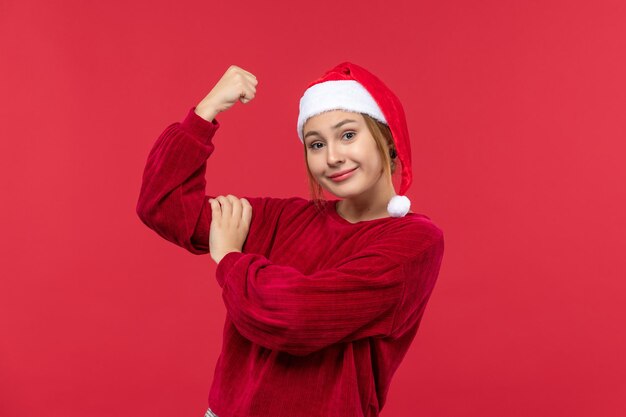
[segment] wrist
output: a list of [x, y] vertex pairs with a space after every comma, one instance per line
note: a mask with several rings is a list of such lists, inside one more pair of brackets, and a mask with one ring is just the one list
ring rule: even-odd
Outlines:
[[241, 250], [235, 249], [230, 249], [232, 250], [228, 250], [221, 254], [220, 256], [216, 257], [215, 261], [219, 264], [224, 257], [228, 254], [232, 252], [236, 252], [241, 253]]
[[194, 111], [196, 114], [209, 122], [212, 122], [218, 113], [214, 106], [208, 103], [202, 103], [197, 105]]

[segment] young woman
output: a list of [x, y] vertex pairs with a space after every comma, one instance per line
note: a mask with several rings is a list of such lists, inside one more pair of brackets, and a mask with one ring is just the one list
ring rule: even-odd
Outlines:
[[[207, 417], [376, 417], [383, 408], [392, 377], [413, 341], [439, 273], [444, 247], [443, 232], [428, 216], [409, 211], [409, 199], [402, 195], [411, 183], [411, 154], [405, 115], [400, 101], [376, 76], [356, 64], [343, 61], [308, 86], [301, 100], [297, 129], [302, 144], [313, 199], [205, 195], [206, 163], [214, 148], [213, 138], [220, 125], [215, 117], [239, 101], [246, 103], [254, 98], [258, 82], [253, 74], [232, 65], [211, 91], [197, 106], [191, 108], [182, 122], [170, 124], [158, 138], [148, 157], [136, 211], [143, 222], [164, 238], [196, 254], [209, 254], [217, 262], [216, 276], [227, 311], [222, 346], [209, 395]], [[395, 194], [392, 177], [401, 164], [400, 196]], [[323, 189], [339, 199], [324, 200]]]

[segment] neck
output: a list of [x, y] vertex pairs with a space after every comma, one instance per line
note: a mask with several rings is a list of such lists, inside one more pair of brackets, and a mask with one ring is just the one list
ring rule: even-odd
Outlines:
[[343, 200], [339, 201], [337, 207], [337, 211], [340, 216], [351, 222], [355, 222], [367, 220], [371, 220], [380, 218], [389, 217], [387, 210], [387, 205], [392, 197], [396, 194], [391, 183], [386, 183], [381, 180], [380, 186], [376, 186], [363, 193], [356, 196], [347, 197]]

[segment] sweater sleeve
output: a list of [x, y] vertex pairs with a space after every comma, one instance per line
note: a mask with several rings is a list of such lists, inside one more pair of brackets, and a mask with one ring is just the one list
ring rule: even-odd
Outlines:
[[353, 254], [336, 267], [306, 275], [289, 266], [277, 265], [259, 254], [230, 252], [218, 263], [216, 277], [223, 290], [223, 298], [229, 316], [240, 333], [249, 340], [262, 346], [300, 356], [306, 355], [334, 344], [370, 337], [396, 337], [418, 322], [437, 278], [443, 253], [443, 235], [441, 235], [416, 256], [399, 263], [378, 249], [386, 244], [383, 239], [364, 250]]
[[205, 195], [205, 183], [206, 161], [215, 148], [212, 139], [220, 125], [217, 118], [210, 122], [197, 115], [192, 106], [182, 123], [171, 123], [161, 134], [153, 146], [148, 156], [143, 175], [141, 190], [135, 210], [142, 222], [152, 229], [163, 238], [180, 246], [195, 254], [208, 254], [208, 231], [210, 227], [211, 211], [207, 204], [207, 199], [211, 197]]
[[[214, 150], [213, 138], [220, 125], [216, 118], [210, 122], [197, 115], [193, 106], [181, 123], [173, 123], [166, 127], [153, 146], [148, 156], [144, 171], [141, 189], [136, 208], [136, 212], [143, 223], [152, 229], [163, 238], [186, 249], [193, 254], [205, 254], [209, 252], [209, 234], [212, 217], [212, 211], [208, 199], [217, 195], [205, 195], [207, 160]], [[277, 199], [244, 196], [251, 204], [253, 211], [251, 230], [258, 230], [258, 221], [265, 207]]]

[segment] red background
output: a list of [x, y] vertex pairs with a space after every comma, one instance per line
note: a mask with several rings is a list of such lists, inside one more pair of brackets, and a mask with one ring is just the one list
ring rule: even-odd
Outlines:
[[622, 1], [374, 1], [262, 2], [158, 1], [60, 2], [3, 0], [0, 4], [1, 171], [0, 415], [9, 417], [202, 416], [219, 350], [225, 312], [210, 256], [195, 256], [166, 241], [142, 224], [134, 211], [149, 148], [168, 124], [180, 120], [203, 98], [232, 63], [254, 73], [258, 80], [256, 99], [217, 116], [222, 125], [215, 138], [216, 149], [206, 172], [211, 194], [308, 196], [303, 155], [295, 130], [299, 99], [307, 84], [335, 64], [348, 59], [373, 71], [396, 92], [405, 106], [413, 148], [414, 183], [409, 192], [414, 211], [429, 215], [445, 232], [446, 250], [440, 276], [415, 342], [394, 378], [382, 417], [626, 416], [625, 207], [626, 4]]

